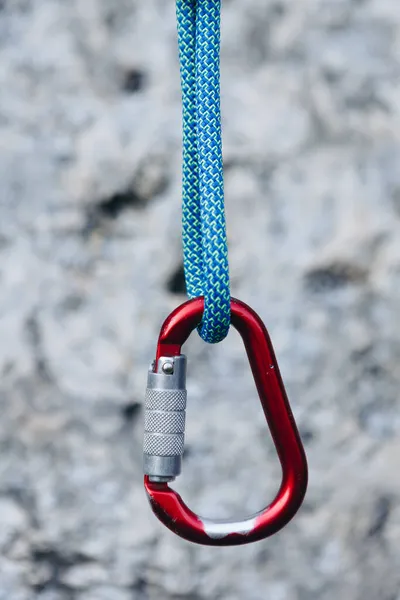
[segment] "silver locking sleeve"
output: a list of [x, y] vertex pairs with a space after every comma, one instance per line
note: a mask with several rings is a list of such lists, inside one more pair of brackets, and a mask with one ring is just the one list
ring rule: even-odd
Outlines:
[[172, 481], [181, 471], [181, 462], [184, 449], [185, 414], [187, 393], [186, 388], [186, 358], [183, 354], [175, 357], [160, 357], [154, 371], [152, 366], [149, 371], [145, 402], [144, 451], [144, 473], [150, 477], [151, 481]]

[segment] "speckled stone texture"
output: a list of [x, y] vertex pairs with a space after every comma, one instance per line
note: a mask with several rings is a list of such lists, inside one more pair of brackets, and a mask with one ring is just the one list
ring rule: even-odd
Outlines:
[[[297, 518], [276, 537], [247, 547], [216, 549], [193, 546], [172, 535], [152, 516], [141, 483], [142, 406], [148, 365], [153, 357], [158, 329], [168, 312], [184, 299], [180, 242], [181, 108], [173, 0], [1, 0], [0, 5], [0, 364], [0, 600], [400, 600], [400, 165], [400, 12], [397, 0], [223, 0], [222, 91], [227, 216], [233, 294], [255, 307], [269, 328], [310, 463], [310, 483], [307, 499]], [[233, 332], [223, 344], [208, 347], [194, 333], [186, 347], [189, 360], [187, 449], [183, 474], [176, 485], [192, 508], [208, 517], [236, 517], [259, 509], [276, 493], [280, 471], [238, 335]]]

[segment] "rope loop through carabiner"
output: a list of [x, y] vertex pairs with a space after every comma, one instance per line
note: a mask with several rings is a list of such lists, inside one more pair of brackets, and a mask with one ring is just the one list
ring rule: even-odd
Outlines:
[[[144, 484], [153, 511], [164, 524], [179, 536], [195, 543], [217, 546], [237, 545], [258, 541], [275, 533], [288, 523], [300, 507], [306, 491], [308, 477], [306, 456], [293, 418], [269, 335], [259, 316], [247, 305], [230, 297], [229, 272], [225, 221], [220, 111], [219, 57], [220, 49], [220, 0], [176, 0], [183, 101], [183, 237], [185, 274], [188, 294], [191, 299], [174, 310], [165, 321], [160, 332], [155, 359], [149, 370], [145, 402], [144, 435]], [[231, 322], [243, 340], [260, 400], [282, 467], [281, 485], [273, 501], [257, 513], [240, 520], [214, 521], [195, 514], [169, 485], [180, 473], [184, 449], [187, 358], [182, 352], [182, 346], [196, 327], [204, 341], [212, 343], [219, 342], [227, 335]]]
[[203, 340], [210, 343], [220, 342], [227, 336], [230, 324], [230, 287], [225, 217], [220, 105], [220, 18], [221, 0], [176, 0], [183, 110], [183, 214], [182, 218], [184, 267], [188, 298], [204, 297], [204, 314], [198, 330]]

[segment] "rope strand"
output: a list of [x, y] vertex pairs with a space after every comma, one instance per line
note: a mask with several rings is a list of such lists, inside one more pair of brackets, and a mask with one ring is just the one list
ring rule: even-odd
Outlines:
[[184, 265], [187, 293], [190, 298], [204, 296], [205, 306], [199, 333], [206, 342], [217, 343], [226, 337], [230, 324], [230, 288], [225, 216], [220, 107], [220, 18], [221, 0], [176, 0], [183, 112], [183, 202], [182, 217]]

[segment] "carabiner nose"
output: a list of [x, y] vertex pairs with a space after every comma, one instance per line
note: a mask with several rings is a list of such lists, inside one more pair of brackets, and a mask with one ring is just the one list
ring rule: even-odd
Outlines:
[[282, 468], [281, 486], [272, 503], [258, 513], [239, 521], [214, 521], [198, 516], [187, 507], [181, 497], [167, 485], [180, 471], [184, 442], [184, 433], [186, 398], [185, 380], [186, 370], [186, 358], [181, 353], [181, 347], [202, 319], [204, 305], [203, 298], [196, 298], [185, 303], [173, 311], [163, 324], [159, 337], [155, 362], [150, 369], [146, 397], [144, 458], [145, 488], [153, 511], [162, 522], [177, 535], [195, 543], [218, 546], [245, 544], [263, 539], [277, 532], [289, 522], [300, 507], [306, 491], [308, 475], [306, 457], [289, 404], [269, 336], [265, 327], [258, 315], [247, 304], [231, 298], [231, 323], [242, 336], [264, 413], [269, 426]]

